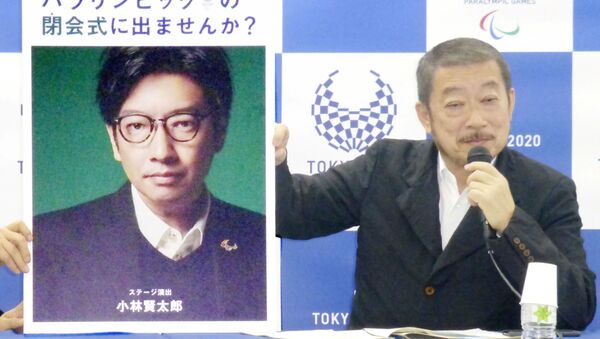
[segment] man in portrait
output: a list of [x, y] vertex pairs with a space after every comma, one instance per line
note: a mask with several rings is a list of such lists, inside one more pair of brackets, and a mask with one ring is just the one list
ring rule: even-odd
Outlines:
[[[224, 49], [216, 47], [115, 47], [104, 50], [97, 82], [96, 99], [114, 158], [123, 168], [127, 181], [114, 192], [81, 204], [36, 215], [33, 224], [35, 235], [33, 250], [33, 321], [132, 321], [169, 320], [204, 321], [247, 321], [266, 320], [266, 244], [264, 215], [223, 201], [213, 194], [206, 183], [214, 157], [223, 149], [228, 129], [233, 98], [232, 74], [229, 57]], [[69, 137], [75, 142], [86, 138], [71, 130]], [[34, 189], [45, 182], [34, 179]], [[34, 130], [36, 113], [34, 104]]]

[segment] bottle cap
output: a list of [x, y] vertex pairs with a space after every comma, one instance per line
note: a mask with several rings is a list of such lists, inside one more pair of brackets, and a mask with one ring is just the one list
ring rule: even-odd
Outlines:
[[520, 304], [532, 304], [547, 305], [557, 307], [557, 268], [554, 264], [535, 262], [528, 263], [528, 266]]

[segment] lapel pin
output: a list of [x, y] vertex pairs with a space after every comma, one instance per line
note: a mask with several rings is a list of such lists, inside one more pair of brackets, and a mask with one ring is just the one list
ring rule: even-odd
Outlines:
[[235, 243], [232, 245], [229, 244], [230, 239], [225, 239], [220, 243], [220, 247], [229, 252], [233, 251], [238, 249], [237, 243]]

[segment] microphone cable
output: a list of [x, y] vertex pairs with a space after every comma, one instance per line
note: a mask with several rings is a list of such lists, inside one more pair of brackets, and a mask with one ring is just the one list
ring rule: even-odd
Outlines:
[[489, 239], [491, 235], [490, 227], [486, 219], [483, 221], [484, 233], [484, 240], [487, 251], [495, 268], [499, 275], [512, 292], [521, 300], [521, 295], [513, 286], [509, 281], [500, 268], [496, 261], [494, 256], [494, 252], [490, 245]]

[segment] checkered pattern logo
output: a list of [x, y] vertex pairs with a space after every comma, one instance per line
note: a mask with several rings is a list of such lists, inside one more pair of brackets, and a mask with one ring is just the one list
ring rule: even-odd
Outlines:
[[334, 99], [334, 93], [330, 88], [334, 81], [333, 78], [340, 70], [330, 73], [327, 81], [319, 85], [316, 91], [316, 98], [311, 110], [315, 121], [315, 127], [318, 134], [326, 139], [331, 147], [349, 152], [354, 149], [361, 152], [374, 142], [385, 137], [392, 131], [394, 117], [396, 116], [397, 106], [393, 98], [393, 90], [388, 84], [381, 80], [380, 75], [372, 70], [369, 72], [374, 75], [377, 88], [373, 102], [369, 102], [368, 107], [355, 109], [344, 107]]

